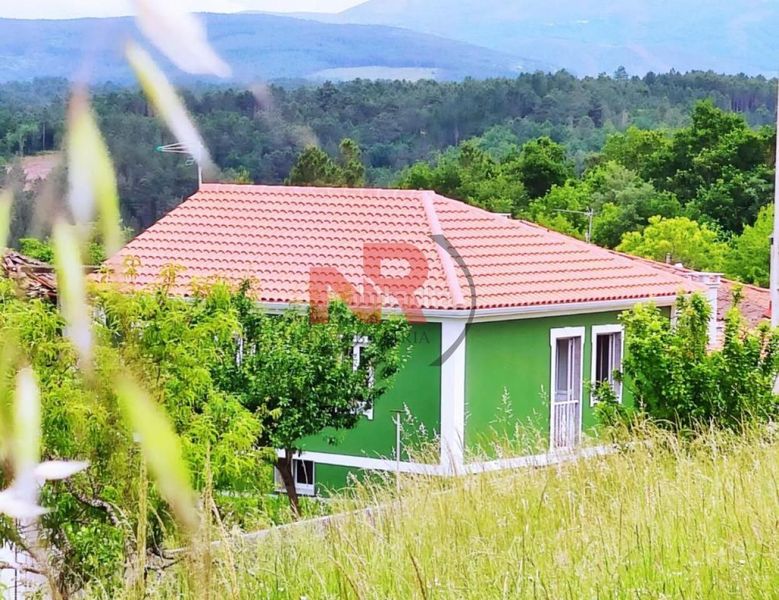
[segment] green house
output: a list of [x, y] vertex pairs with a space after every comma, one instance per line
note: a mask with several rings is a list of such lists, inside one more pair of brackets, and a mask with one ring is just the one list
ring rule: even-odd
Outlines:
[[[192, 279], [218, 277], [237, 282], [251, 277], [258, 281], [261, 301], [269, 311], [280, 311], [298, 303], [324, 303], [335, 293], [357, 306], [380, 304], [385, 313], [402, 312], [412, 323], [409, 358], [391, 390], [381, 398], [355, 429], [337, 434], [306, 439], [295, 469], [300, 493], [313, 494], [344, 485], [350, 473], [374, 471], [429, 472], [443, 475], [523, 465], [529, 452], [554, 453], [575, 447], [595, 421], [591, 382], [609, 381], [621, 402], [630, 403], [629, 388], [616, 380], [624, 352], [624, 339], [617, 315], [639, 302], [651, 301], [670, 310], [679, 292], [703, 291], [716, 301], [716, 276], [683, 277], [648, 261], [630, 258], [528, 223], [492, 213], [425, 191], [317, 188], [208, 184], [108, 260], [118, 282], [128, 256], [138, 264], [130, 286], [145, 286], [157, 281], [161, 270], [171, 262], [184, 267], [173, 292], [187, 295]], [[518, 427], [535, 434], [536, 444], [511, 456], [497, 456], [488, 441], [497, 433]], [[423, 441], [430, 449], [422, 460], [404, 449]], [[370, 340], [355, 340], [355, 360]]]

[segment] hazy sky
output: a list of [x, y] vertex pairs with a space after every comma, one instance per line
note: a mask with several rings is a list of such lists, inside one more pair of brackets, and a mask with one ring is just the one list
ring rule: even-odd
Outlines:
[[[132, 14], [132, 4], [130, 0], [0, 0], [0, 18], [60, 19], [65, 18], [118, 16]], [[362, 2], [364, 0], [187, 0], [183, 2], [191, 11], [224, 12], [237, 12], [247, 10], [261, 10], [279, 12], [313, 11], [318, 12], [338, 12]]]

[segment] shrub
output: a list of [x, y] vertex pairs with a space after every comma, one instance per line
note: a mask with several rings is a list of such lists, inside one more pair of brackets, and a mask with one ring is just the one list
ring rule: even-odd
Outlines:
[[765, 324], [751, 330], [747, 328], [738, 308], [740, 295], [737, 291], [733, 308], [727, 314], [722, 347], [711, 351], [708, 347], [708, 325], [710, 309], [706, 299], [697, 294], [690, 297], [680, 296], [676, 304], [676, 318], [671, 322], [652, 304], [639, 305], [621, 317], [626, 329], [627, 352], [624, 362], [624, 371], [634, 387], [638, 406], [652, 417], [676, 427], [693, 427], [711, 423], [728, 428], [737, 427], [747, 420], [767, 420], [774, 415], [777, 406], [773, 388], [778, 372], [779, 333]]

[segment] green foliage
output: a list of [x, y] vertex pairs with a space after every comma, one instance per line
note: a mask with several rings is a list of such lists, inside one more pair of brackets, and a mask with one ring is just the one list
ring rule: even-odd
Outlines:
[[54, 257], [53, 246], [47, 241], [42, 241], [36, 238], [23, 238], [19, 240], [19, 251], [23, 254], [37, 260], [51, 264], [53, 263]]
[[[340, 301], [330, 303], [326, 315], [293, 309], [277, 316], [265, 314], [251, 297], [248, 282], [234, 300], [241, 328], [230, 353], [225, 354], [214, 370], [220, 386], [238, 399], [257, 421], [256, 433], [250, 439], [261, 448], [279, 448], [287, 453], [280, 460], [271, 454], [268, 458], [277, 465], [284, 479], [294, 510], [298, 513], [297, 498], [291, 478], [291, 459], [304, 437], [323, 434], [333, 441], [333, 431], [354, 428], [389, 386], [406, 358], [400, 346], [410, 330], [406, 321], [398, 317], [382, 319], [377, 314], [361, 318]], [[353, 356], [355, 340], [368, 339], [367, 345], [361, 349], [361, 359], [356, 368]]]
[[725, 273], [730, 277], [748, 283], [765, 287], [769, 286], [770, 237], [773, 233], [773, 222], [774, 210], [773, 205], [767, 205], [761, 209], [754, 224], [746, 226], [741, 234], [732, 240], [732, 248], [725, 263]]
[[662, 262], [680, 263], [693, 270], [721, 271], [728, 252], [728, 245], [719, 241], [717, 233], [704, 224], [700, 224], [685, 217], [667, 219], [656, 216], [649, 219], [649, 225], [641, 232], [631, 232], [624, 235], [617, 250]]
[[[0, 336], [5, 356], [16, 347], [15, 362], [31, 365], [37, 373], [41, 394], [43, 421], [43, 455], [44, 459], [71, 458], [90, 461], [91, 468], [66, 482], [52, 484], [43, 489], [44, 504], [52, 509], [41, 520], [41, 534], [56, 550], [56, 568], [66, 577], [65, 588], [76, 588], [93, 577], [108, 582], [120, 574], [124, 559], [123, 545], [130, 535], [131, 524], [118, 515], [133, 504], [135, 459], [131, 433], [126, 429], [118, 415], [110, 386], [117, 364], [115, 354], [102, 347], [97, 350], [94, 383], [85, 382], [79, 374], [77, 353], [62, 333], [63, 320], [52, 305], [36, 300], [27, 302], [18, 299], [11, 283], [0, 278]], [[82, 560], [91, 555], [100, 560]]]
[[[46, 263], [53, 264], [54, 260], [54, 249], [51, 243], [48, 239], [42, 240], [35, 238], [21, 238], [18, 242], [19, 252], [29, 257]], [[85, 261], [87, 265], [93, 266], [97, 266], [103, 263], [107, 258], [104, 246], [100, 243], [96, 241], [92, 241], [87, 245]]]
[[[529, 73], [513, 78], [456, 83], [379, 81], [360, 80], [299, 87], [270, 85], [257, 92], [204, 86], [182, 93], [206, 141], [215, 163], [225, 172], [225, 179], [269, 183], [283, 183], [300, 153], [315, 143], [332, 157], [338, 156], [341, 139], [352, 138], [363, 150], [366, 184], [387, 186], [397, 179], [399, 172], [418, 161], [425, 161], [472, 138], [499, 163], [528, 141], [545, 136], [563, 145], [580, 171], [598, 161], [592, 155], [604, 148], [605, 160], [613, 160], [634, 171], [658, 190], [670, 192], [684, 205], [690, 200], [667, 181], [674, 171], [666, 168], [673, 131], [690, 124], [690, 110], [697, 99], [711, 97], [723, 111], [738, 111], [752, 127], [772, 123], [775, 91], [768, 79], [698, 73], [653, 74], [620, 82], [608, 77], [578, 79], [564, 71], [552, 74]], [[135, 231], [145, 229], [197, 188], [196, 170], [181, 156], [152, 152], [156, 146], [170, 141], [145, 100], [137, 91], [108, 86], [94, 88], [94, 105], [116, 166], [123, 220]], [[21, 124], [35, 124], [36, 131], [23, 139], [25, 155], [58, 150], [62, 143], [68, 84], [62, 79], [0, 85], [0, 158], [15, 166]], [[20, 212], [11, 238], [42, 234], [31, 226], [33, 203], [17, 202]], [[754, 221], [757, 209], [740, 217], [744, 225]], [[512, 206], [524, 208], [516, 193], [508, 193]], [[65, 183], [57, 183], [55, 198], [64, 198]], [[747, 180], [743, 202], [755, 196]], [[750, 161], [734, 162], [739, 170]], [[747, 149], [757, 140], [748, 135]], [[705, 175], [717, 181], [716, 171]], [[772, 169], [769, 156], [763, 163]], [[724, 225], [720, 215], [711, 217]], [[479, 205], [488, 204], [483, 194]]]
[[340, 157], [338, 161], [333, 160], [325, 151], [314, 146], [307, 147], [298, 157], [286, 182], [289, 185], [327, 187], [362, 187], [365, 182], [365, 167], [362, 162], [362, 155], [359, 146], [352, 139], [343, 139], [340, 144]]
[[544, 197], [533, 200], [530, 204], [525, 214], [529, 219], [554, 230], [577, 237], [583, 238], [589, 226], [587, 213], [591, 208], [591, 197], [589, 187], [577, 180], [571, 179], [561, 186], [555, 185]]
[[710, 101], [701, 101], [694, 106], [691, 116], [691, 124], [669, 135], [658, 132], [643, 132], [632, 128], [608, 139], [603, 152], [605, 158], [618, 161], [626, 167], [638, 169], [641, 176], [659, 189], [674, 194], [690, 214], [716, 223], [727, 231], [739, 233], [745, 225], [754, 222], [759, 208], [771, 199], [773, 166], [772, 162], [773, 132], [767, 128], [755, 131], [750, 128], [742, 115], [721, 110]]
[[614, 161], [630, 169], [635, 169], [644, 180], [651, 181], [656, 177], [660, 169], [660, 157], [666, 153], [671, 141], [671, 137], [669, 133], [662, 131], [640, 129], [634, 125], [627, 128], [624, 132], [612, 134], [607, 138], [601, 151], [602, 159], [606, 161]]
[[208, 459], [214, 483], [219, 489], [248, 489], [257, 478], [259, 455], [254, 442], [260, 434], [259, 424], [234, 396], [220, 387], [212, 374], [213, 366], [221, 363], [242, 329], [229, 290], [220, 283], [203, 290], [197, 290], [193, 297], [186, 299], [170, 296], [167, 284], [159, 287], [155, 292], [126, 293], [111, 289], [100, 290], [95, 300], [96, 309], [104, 315], [105, 341], [115, 346], [133, 367], [138, 380], [154, 391], [155, 400], [165, 408], [183, 442], [185, 455], [195, 476], [195, 485], [199, 488], [204, 485], [205, 464]]
[[510, 158], [509, 173], [515, 175], [524, 186], [530, 198], [538, 198], [543, 196], [555, 185], [561, 185], [574, 174], [574, 165], [568, 158], [566, 148], [545, 136], [525, 143], [516, 159]]
[[411, 166], [402, 173], [397, 183], [399, 188], [433, 190], [440, 194], [495, 212], [513, 213], [518, 211], [527, 202], [524, 186], [508, 172], [507, 162], [500, 162], [494, 159], [474, 142], [470, 141], [462, 144], [454, 150], [439, 156], [435, 164], [419, 163]]
[[691, 428], [713, 424], [719, 427], [738, 427], [751, 419], [768, 420], [774, 416], [777, 406], [773, 388], [779, 369], [779, 333], [764, 324], [753, 330], [746, 329], [737, 307], [739, 297], [727, 315], [722, 348], [709, 351], [708, 346], [708, 329], [710, 310], [707, 300], [698, 294], [689, 298], [682, 296], [677, 300], [675, 322], [671, 323], [654, 305], [640, 305], [620, 317], [626, 328], [626, 354], [623, 365], [624, 373], [634, 386], [638, 406], [656, 420], [678, 427]]
[[[92, 377], [84, 378], [79, 371], [79, 358], [70, 341], [64, 336], [64, 321], [53, 304], [19, 299], [11, 282], [0, 278], [0, 336], [3, 360], [10, 355], [15, 363], [32, 365], [38, 375], [43, 413], [43, 458], [88, 460], [91, 468], [66, 481], [49, 484], [43, 490], [43, 502], [52, 510], [42, 517], [40, 534], [53, 549], [56, 571], [62, 575], [61, 590], [75, 590], [94, 578], [109, 586], [122, 577], [124, 564], [136, 550], [133, 536], [141, 487], [139, 448], [119, 409], [113, 382], [130, 372], [150, 390], [152, 400], [166, 409], [182, 442], [185, 458], [197, 489], [206, 485], [205, 474], [209, 469], [219, 490], [264, 493], [270, 488], [256, 443], [261, 431], [260, 424], [235, 396], [219, 387], [211, 371], [231, 351], [241, 327], [230, 291], [218, 285], [205, 288], [189, 299], [169, 297], [164, 286], [153, 292], [126, 294], [105, 287], [95, 291], [95, 369]], [[167, 506], [152, 487], [149, 497], [149, 521], [152, 525], [140, 549], [158, 547], [169, 534], [172, 520]], [[0, 411], [5, 404], [5, 386], [0, 386]]]
[[608, 161], [588, 170], [581, 180], [569, 179], [564, 186], [555, 186], [543, 197], [532, 202], [528, 214], [531, 219], [562, 232], [584, 237], [588, 224], [587, 212], [593, 210], [592, 242], [612, 249], [619, 244], [623, 235], [627, 232], [644, 229], [652, 216], [675, 217], [681, 212], [680, 204], [673, 195], [667, 192], [658, 192], [652, 184], [641, 179], [636, 173], [613, 161]]
[[681, 205], [672, 193], [657, 191], [652, 184], [643, 180], [633, 171], [613, 162], [608, 162], [586, 173], [585, 182], [590, 191], [591, 205], [596, 212], [596, 216], [594, 220], [592, 241], [605, 247], [614, 248], [619, 244], [624, 234], [631, 231], [640, 230], [646, 226], [653, 215], [669, 218], [678, 216], [681, 212]]

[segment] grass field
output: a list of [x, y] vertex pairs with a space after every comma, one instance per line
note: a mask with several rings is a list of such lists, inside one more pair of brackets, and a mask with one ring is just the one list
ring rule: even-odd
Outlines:
[[674, 436], [653, 432], [648, 442], [628, 445], [622, 452], [552, 468], [477, 475], [455, 480], [416, 477], [403, 479], [399, 498], [392, 485], [367, 485], [340, 501], [344, 510], [359, 504], [386, 505], [380, 512], [346, 517], [329, 526], [301, 526], [253, 543], [233, 546], [230, 552], [217, 551], [212, 568], [193, 570], [191, 565], [167, 574], [151, 591], [152, 597], [201, 597], [209, 588], [214, 598], [363, 598], [440, 598], [759, 598], [779, 596], [779, 441], [763, 431], [740, 436], [714, 432], [682, 445]]

